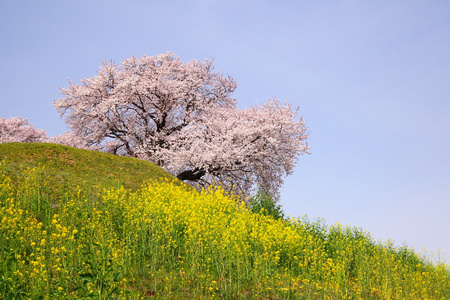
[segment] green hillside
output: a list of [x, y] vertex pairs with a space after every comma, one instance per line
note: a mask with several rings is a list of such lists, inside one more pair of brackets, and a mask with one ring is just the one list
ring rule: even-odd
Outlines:
[[412, 249], [374, 241], [370, 234], [358, 228], [336, 224], [331, 226], [305, 219], [276, 219], [263, 213], [253, 213], [246, 205], [217, 186], [199, 193], [154, 165], [140, 160], [50, 144], [0, 144], [0, 300], [13, 299], [306, 299], [359, 299], [363, 300], [406, 299], [450, 299], [450, 267], [442, 263], [434, 264], [419, 255]]
[[128, 189], [137, 190], [145, 182], [167, 178], [179, 184], [184, 184], [170, 174], [152, 163], [146, 161], [95, 151], [90, 151], [49, 143], [6, 143], [0, 145], [0, 162], [3, 161], [3, 167], [9, 176], [18, 179], [26, 168], [39, 168], [39, 180], [46, 182], [45, 187], [51, 195], [61, 195], [69, 191], [74, 191], [78, 187], [83, 190], [87, 190], [94, 194], [103, 188], [107, 188], [123, 186]]

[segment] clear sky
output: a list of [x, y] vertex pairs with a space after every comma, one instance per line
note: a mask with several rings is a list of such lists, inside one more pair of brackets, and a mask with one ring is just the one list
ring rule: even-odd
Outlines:
[[368, 230], [376, 240], [386, 241], [389, 237], [398, 245], [407, 244], [420, 252], [424, 246], [429, 251], [441, 250], [449, 256], [450, 249], [450, 1], [421, 0], [391, 1], [213, 1], [78, 0], [74, 1], [1, 0], [0, 5], [0, 117], [22, 116], [51, 136], [64, 132], [66, 128], [51, 104], [60, 97], [58, 87], [67, 87], [69, 78], [74, 82], [95, 75], [102, 60], [111, 60], [118, 63], [131, 56], [154, 55], [168, 51], [177, 53], [184, 60], [215, 58], [215, 67], [237, 80], [238, 87], [234, 95], [241, 108], [259, 104], [274, 96], [300, 106], [299, 113], [307, 123], [310, 131], [311, 155], [301, 156], [292, 176], [286, 178], [281, 202], [286, 213], [295, 216], [323, 217], [329, 225], [338, 221]]

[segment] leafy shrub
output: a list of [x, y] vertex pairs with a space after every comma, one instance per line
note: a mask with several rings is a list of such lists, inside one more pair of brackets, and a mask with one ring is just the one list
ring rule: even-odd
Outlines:
[[285, 219], [285, 215], [282, 209], [282, 206], [277, 204], [275, 200], [269, 195], [265, 193], [258, 191], [258, 193], [250, 199], [249, 203], [249, 207], [252, 212], [255, 213], [267, 216], [272, 216], [276, 220]]

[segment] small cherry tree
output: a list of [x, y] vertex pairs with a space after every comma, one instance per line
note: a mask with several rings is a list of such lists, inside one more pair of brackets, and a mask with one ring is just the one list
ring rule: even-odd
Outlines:
[[97, 146], [93, 145], [89, 145], [83, 138], [77, 135], [76, 135], [72, 132], [66, 132], [68, 131], [56, 136], [52, 136], [49, 140], [49, 142], [53, 143], [72, 147], [89, 150], [102, 150]]
[[18, 142], [22, 143], [43, 142], [47, 142], [48, 138], [44, 130], [35, 128], [27, 119], [20, 117], [12, 117], [10, 118], [0, 118], [0, 143], [5, 143]]
[[185, 63], [175, 54], [167, 53], [156, 56], [131, 57], [119, 65], [104, 62], [96, 76], [82, 80], [80, 85], [69, 82], [69, 86], [60, 90], [64, 96], [53, 104], [74, 134], [86, 145], [114, 153], [148, 160], [166, 169], [180, 179], [200, 187], [210, 185], [214, 181], [235, 189], [248, 196], [255, 187], [276, 197], [285, 176], [291, 173], [297, 158], [308, 151], [306, 127], [301, 118], [296, 120], [297, 111], [290, 105], [274, 99], [260, 106], [241, 110], [236, 109], [236, 100], [231, 97], [237, 85], [231, 78], [214, 71], [212, 62], [195, 60]]

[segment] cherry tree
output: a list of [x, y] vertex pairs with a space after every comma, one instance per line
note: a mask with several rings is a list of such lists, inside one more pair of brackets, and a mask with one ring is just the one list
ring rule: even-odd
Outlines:
[[56, 136], [52, 136], [49, 140], [49, 142], [53, 143], [72, 147], [89, 150], [100, 150], [102, 149], [98, 146], [94, 145], [90, 145], [81, 137], [77, 135], [76, 135], [72, 132], [66, 132], [68, 131]]
[[43, 142], [47, 142], [48, 140], [45, 130], [35, 128], [26, 118], [18, 117], [12, 117], [10, 118], [0, 118], [0, 143], [5, 143], [18, 142], [22, 143]]
[[308, 151], [306, 126], [302, 119], [296, 117], [298, 111], [289, 104], [273, 99], [260, 106], [239, 110], [236, 106], [236, 100], [231, 96], [237, 85], [230, 77], [214, 71], [213, 62], [208, 60], [202, 61], [195, 60], [185, 63], [172, 52], [153, 56], [132, 57], [119, 64], [104, 62], [96, 76], [82, 80], [80, 85], [70, 82], [68, 87], [60, 90], [64, 97], [52, 103], [76, 137], [80, 138], [85, 145], [118, 154], [148, 160], [166, 169], [180, 179], [200, 187], [207, 186], [215, 182], [241, 192], [247, 197], [255, 187], [276, 197], [285, 176], [291, 173], [298, 157]]
[[[102, 149], [95, 145], [90, 145], [81, 137], [71, 132], [65, 132], [61, 135], [53, 136], [49, 138], [46, 134], [45, 130], [34, 127], [28, 120], [21, 117], [12, 117], [8, 119], [4, 118], [0, 118], [0, 143], [9, 143], [11, 142], [28, 143], [40, 142], [45, 143], [52, 143], [90, 150], [100, 150]], [[108, 145], [113, 143], [111, 140]]]

